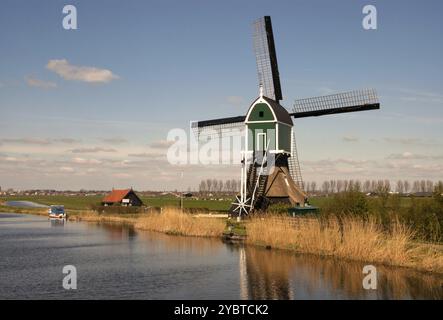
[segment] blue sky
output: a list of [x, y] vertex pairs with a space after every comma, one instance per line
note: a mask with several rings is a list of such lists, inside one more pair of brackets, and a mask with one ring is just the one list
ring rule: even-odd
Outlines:
[[[0, 186], [19, 188], [110, 188], [130, 185], [140, 189], [168, 189], [185, 186], [196, 186], [202, 177], [237, 177], [237, 167], [219, 169], [194, 167], [178, 168], [169, 166], [164, 159], [167, 132], [173, 128], [187, 128], [189, 121], [244, 114], [258, 93], [257, 77], [252, 45], [252, 21], [263, 15], [271, 15], [272, 19], [284, 99], [281, 103], [289, 109], [295, 99], [369, 87], [377, 88], [383, 109], [376, 111], [299, 120], [295, 122], [299, 152], [305, 180], [316, 180], [346, 178], [443, 179], [443, 61], [442, 19], [443, 5], [441, 1], [120, 1], [69, 1], [77, 7], [78, 30], [63, 30], [62, 25], [64, 1], [7, 1], [0, 5]], [[97, 68], [84, 71], [108, 70], [114, 76], [99, 83], [69, 78], [62, 66]], [[378, 12], [378, 29], [367, 31], [362, 28], [362, 6], [374, 4]], [[49, 68], [50, 61], [65, 61]]]

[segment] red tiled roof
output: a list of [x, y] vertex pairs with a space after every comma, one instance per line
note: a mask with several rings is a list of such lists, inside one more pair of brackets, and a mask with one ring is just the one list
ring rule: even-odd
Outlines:
[[130, 189], [119, 189], [121, 190], [114, 189], [111, 193], [107, 195], [103, 198], [102, 202], [111, 203], [117, 202], [121, 202], [124, 197], [132, 190]]

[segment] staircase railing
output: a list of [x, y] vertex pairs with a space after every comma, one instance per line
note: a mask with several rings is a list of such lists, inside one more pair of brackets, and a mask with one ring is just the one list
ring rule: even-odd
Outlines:
[[[267, 158], [268, 149], [270, 141], [269, 139], [267, 142], [267, 143], [263, 156], [260, 168], [259, 173], [256, 179], [254, 189], [251, 198], [251, 210], [253, 210], [255, 205], [255, 203], [258, 198], [259, 197], [255, 197], [256, 192], [260, 182], [262, 175], [263, 177], [264, 165]], [[262, 195], [261, 193], [259, 196]]]

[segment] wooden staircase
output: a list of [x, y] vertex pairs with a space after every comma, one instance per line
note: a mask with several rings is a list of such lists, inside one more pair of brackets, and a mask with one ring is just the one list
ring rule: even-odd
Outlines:
[[[266, 209], [269, 203], [265, 196], [266, 191], [266, 187], [268, 179], [268, 175], [264, 166], [266, 160], [264, 159], [260, 165], [253, 161], [248, 170], [248, 198], [251, 198], [252, 211], [257, 210], [262, 210]], [[263, 156], [266, 157], [266, 154]]]

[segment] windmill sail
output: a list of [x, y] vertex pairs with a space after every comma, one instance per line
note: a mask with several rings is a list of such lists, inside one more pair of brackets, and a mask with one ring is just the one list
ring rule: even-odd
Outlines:
[[198, 138], [203, 137], [222, 137], [222, 135], [243, 135], [245, 128], [244, 122], [245, 120], [245, 116], [235, 116], [237, 117], [232, 117], [216, 119], [200, 121], [195, 121], [191, 123], [191, 128], [193, 132]]
[[282, 99], [282, 95], [275, 47], [271, 21], [270, 16], [266, 16], [257, 20], [253, 23], [254, 35], [253, 34], [254, 49], [256, 58], [259, 82], [263, 86], [264, 94], [265, 96], [278, 102]]
[[292, 116], [295, 118], [299, 118], [332, 114], [362, 111], [368, 110], [379, 109], [380, 107], [379, 101], [375, 89], [364, 89], [354, 91], [324, 96], [296, 100], [294, 103]]
[[288, 159], [288, 165], [290, 174], [293, 180], [298, 186], [301, 190], [304, 190], [304, 185], [299, 162], [296, 144], [295, 133], [295, 131], [292, 127], [291, 134], [292, 134], [291, 141], [291, 155]]

